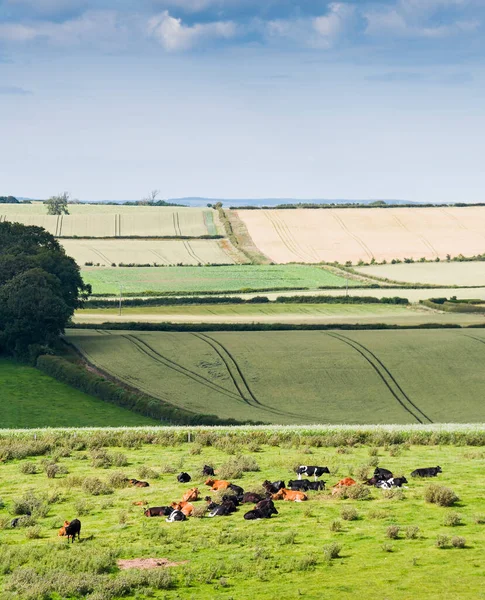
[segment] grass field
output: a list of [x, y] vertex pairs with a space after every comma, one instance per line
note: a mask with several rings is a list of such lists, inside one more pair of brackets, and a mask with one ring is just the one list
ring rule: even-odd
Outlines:
[[149, 207], [145, 206], [69, 205], [69, 215], [55, 216], [48, 216], [45, 205], [35, 203], [31, 205], [0, 205], [0, 220], [19, 222], [24, 224], [41, 226], [57, 237], [109, 237], [144, 236], [155, 237], [217, 235], [219, 232], [217, 212], [210, 209], [175, 207]]
[[78, 391], [53, 379], [34, 368], [18, 364], [10, 360], [0, 359], [0, 428], [25, 427], [54, 427], [71, 426], [75, 427], [92, 426], [112, 426], [154, 424], [153, 420], [109, 404]]
[[[198, 292], [239, 291], [247, 289], [312, 288], [323, 286], [346, 288], [346, 279], [319, 267], [300, 265], [242, 265], [213, 267], [128, 268], [105, 269], [99, 268], [82, 268], [83, 280], [92, 285], [94, 294], [119, 293], [119, 286], [121, 282], [125, 292], [140, 293], [144, 291], [165, 292]], [[349, 278], [348, 283], [349, 287], [363, 285]]]
[[148, 394], [195, 412], [212, 413], [221, 417], [286, 424], [311, 423], [371, 423], [484, 422], [483, 396], [485, 392], [485, 373], [482, 367], [485, 356], [485, 332], [478, 330], [327, 331], [174, 333], [124, 331], [69, 330], [66, 337], [97, 367]]
[[88, 262], [107, 267], [121, 263], [130, 264], [184, 265], [213, 264], [231, 264], [248, 261], [226, 240], [143, 240], [123, 239], [77, 240], [67, 239], [62, 241], [62, 245], [68, 255], [73, 257], [81, 267]]
[[447, 254], [471, 256], [485, 252], [485, 207], [475, 207], [461, 208], [446, 208], [338, 209], [307, 210], [303, 209], [289, 210], [239, 210], [235, 213], [244, 223], [252, 239], [261, 252], [277, 263], [300, 262], [313, 263], [317, 262], [352, 261], [355, 265], [360, 259], [367, 263], [374, 257], [377, 261], [410, 258], [445, 258]]
[[[370, 276], [388, 279], [405, 283], [416, 283], [436, 285], [440, 285], [477, 286], [485, 284], [485, 262], [477, 261], [469, 262], [409, 263], [379, 265], [364, 267], [358, 267], [358, 272], [366, 276]], [[473, 295], [474, 291], [470, 289], [470, 294]]]
[[[198, 441], [173, 445], [169, 442], [135, 445], [136, 436], [126, 431], [119, 434], [120, 445], [103, 448], [104, 432], [67, 436], [43, 456], [28, 454], [2, 462], [0, 582], [5, 600], [56, 597], [99, 599], [121, 597], [212, 600], [293, 598], [375, 598], [449, 600], [484, 599], [485, 489], [483, 483], [485, 454], [481, 448], [462, 446], [410, 446], [317, 448], [296, 435], [271, 446], [258, 443], [257, 433], [234, 443], [223, 434], [210, 447]], [[203, 493], [207, 490], [199, 473], [205, 463], [220, 469], [230, 461], [241, 463], [238, 455], [256, 462], [259, 472], [248, 472], [230, 479], [247, 490], [260, 490], [261, 481], [294, 478], [293, 467], [300, 464], [328, 465], [332, 473], [325, 478], [330, 486], [343, 477], [372, 472], [375, 464], [407, 476], [409, 482], [401, 497], [387, 498], [383, 491], [371, 488], [371, 498], [365, 501], [336, 499], [329, 492], [311, 493], [306, 503], [277, 502], [278, 515], [264, 521], [245, 521], [242, 516], [251, 505], [228, 517], [192, 518], [183, 523], [167, 523], [161, 518], [146, 518], [134, 501], [147, 500], [151, 506], [167, 505], [195, 484]], [[440, 464], [444, 472], [433, 482], [449, 487], [461, 498], [455, 507], [448, 508], [426, 503], [423, 494], [430, 481], [410, 478], [413, 468]], [[119, 473], [148, 480], [151, 486], [146, 489], [109, 487], [105, 495], [94, 496], [88, 492], [84, 480], [108, 482]], [[150, 571], [118, 571], [117, 559], [152, 558], [167, 558], [180, 566]], [[19, 498], [40, 501], [29, 527], [9, 529]], [[82, 521], [81, 541], [70, 545], [56, 534], [63, 521], [77, 517]], [[43, 460], [54, 460], [69, 473], [48, 480], [43, 469]], [[437, 535], [466, 538], [465, 548], [436, 547]], [[340, 558], [327, 559], [324, 551], [331, 543], [340, 545]], [[182, 469], [193, 476], [192, 484], [178, 484], [175, 475]], [[107, 454], [126, 466], [101, 468]], [[388, 539], [387, 530], [392, 525], [400, 527], [398, 539]], [[451, 527], [444, 523], [458, 513], [462, 525]], [[14, 454], [22, 451], [23, 440], [13, 437]], [[355, 520], [342, 519], [343, 510], [358, 512]], [[418, 527], [415, 538], [407, 537], [408, 528]], [[24, 473], [35, 468], [38, 474]]]
[[165, 322], [242, 323], [320, 323], [324, 324], [339, 323], [382, 323], [400, 325], [415, 325], [427, 323], [445, 323], [468, 324], [485, 323], [485, 315], [444, 313], [432, 311], [415, 306], [405, 306], [370, 304], [287, 304], [274, 303], [268, 304], [176, 305], [171, 306], [129, 307], [123, 308], [120, 316], [118, 308], [97, 309], [87, 308], [76, 312], [74, 321], [80, 323], [119, 322], [137, 321], [148, 322]]

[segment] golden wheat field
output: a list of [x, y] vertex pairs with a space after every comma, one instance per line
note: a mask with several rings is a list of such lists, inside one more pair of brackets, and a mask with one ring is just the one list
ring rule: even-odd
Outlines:
[[96, 205], [69, 205], [69, 215], [49, 216], [46, 208], [41, 202], [28, 205], [1, 205], [0, 210], [0, 222], [5, 221], [17, 222], [27, 225], [35, 225], [43, 227], [57, 237], [167, 237], [217, 235], [220, 228], [216, 211], [198, 208]]
[[485, 252], [485, 207], [433, 207], [435, 208], [312, 209], [254, 210], [238, 210], [236, 214], [245, 224], [256, 246], [275, 263], [335, 261], [356, 263], [361, 260], [365, 262], [409, 258], [418, 259], [423, 257], [427, 259], [446, 258], [447, 254], [471, 256]]
[[61, 243], [68, 255], [73, 257], [79, 265], [83, 266], [87, 263], [93, 263], [102, 266], [108, 266], [122, 263], [126, 264], [149, 265], [153, 264], [166, 265], [232, 264], [244, 261], [244, 257], [225, 240], [134, 240], [98, 239], [82, 240], [64, 239]]

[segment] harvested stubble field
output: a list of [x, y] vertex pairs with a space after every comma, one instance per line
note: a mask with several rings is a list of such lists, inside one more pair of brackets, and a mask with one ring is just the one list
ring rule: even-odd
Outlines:
[[[407, 283], [415, 283], [435, 285], [479, 286], [485, 284], [485, 261], [471, 261], [467, 262], [451, 261], [452, 262], [408, 263], [378, 265], [358, 267], [357, 271], [363, 275]], [[469, 290], [470, 297], [474, 297], [475, 290]]]
[[[92, 285], [94, 294], [119, 294], [119, 285], [122, 281], [125, 293], [142, 293], [146, 291], [166, 293], [236, 291], [249, 290], [315, 288], [322, 286], [344, 288], [347, 280], [323, 268], [303, 265], [239, 265], [237, 266], [201, 267], [139, 268], [118, 268], [114, 269], [86, 268], [82, 269], [83, 280]], [[349, 278], [348, 283], [349, 287], [362, 284]]]
[[[373, 598], [483, 599], [485, 520], [483, 473], [485, 454], [482, 448], [463, 446], [361, 445], [351, 431], [336, 436], [350, 441], [338, 447], [320, 447], [323, 436], [258, 430], [235, 436], [222, 431], [192, 431], [192, 442], [187, 444], [187, 433], [164, 431], [131, 432], [127, 430], [118, 431], [37, 432], [35, 442], [32, 434], [3, 434], [0, 444], [2, 457], [0, 582], [5, 600], [48, 598], [87, 598], [91, 600], [122, 597], [209, 600], [295, 598]], [[392, 494], [371, 487], [368, 500], [337, 499], [328, 492], [309, 492], [309, 500], [303, 503], [277, 502], [278, 515], [263, 521], [244, 521], [243, 514], [253, 506], [242, 507], [229, 517], [193, 518], [181, 523], [166, 523], [164, 518], [147, 518], [134, 502], [147, 501], [150, 506], [162, 506], [179, 499], [186, 490], [196, 485], [205, 494], [207, 489], [199, 470], [208, 463], [246, 490], [260, 490], [262, 481], [294, 478], [294, 467], [300, 464], [328, 465], [332, 473], [326, 476], [328, 488], [346, 475], [360, 480], [378, 465], [408, 477], [406, 490]], [[451, 508], [425, 502], [424, 495], [430, 481], [412, 479], [409, 473], [417, 467], [439, 465], [444, 472], [431, 482], [451, 488], [460, 498]], [[164, 558], [180, 566], [150, 570], [119, 572], [118, 559]], [[81, 519], [81, 541], [70, 544], [56, 533], [65, 520]], [[8, 523], [27, 507], [34, 508], [24, 527], [11, 528]], [[149, 480], [149, 489], [123, 487], [122, 476]], [[178, 484], [176, 474], [183, 470], [193, 476], [191, 484]], [[46, 471], [53, 462], [58, 465], [56, 478], [47, 478]], [[453, 547], [451, 538], [464, 538], [465, 548]], [[448, 538], [443, 548], [437, 546], [438, 535]], [[398, 527], [397, 539], [389, 539], [388, 532]], [[458, 513], [459, 526], [445, 525], [455, 521]], [[203, 500], [194, 503], [199, 510]]]
[[191, 333], [89, 330], [68, 330], [67, 337], [92, 364], [125, 383], [155, 397], [197, 413], [210, 413], [225, 418], [283, 424], [314, 423], [375, 423], [484, 422], [485, 373], [483, 369], [485, 354], [485, 331], [481, 329], [466, 330], [332, 331], [267, 331]]
[[176, 207], [118, 206], [108, 205], [69, 205], [69, 215], [49, 216], [45, 205], [33, 204], [31, 205], [1, 205], [0, 210], [0, 221], [19, 222], [26, 225], [37, 225], [43, 227], [57, 237], [128, 237], [132, 236], [149, 237], [166, 237], [216, 235], [221, 231], [217, 211], [207, 209]]
[[154, 424], [153, 420], [119, 407], [104, 402], [63, 384], [34, 368], [0, 358], [0, 428], [23, 427], [41, 427], [45, 426], [56, 427], [71, 426], [75, 427], [92, 426], [112, 426]]
[[[246, 258], [240, 253], [226, 240], [144, 240], [122, 239], [78, 240], [66, 239], [61, 242], [67, 254], [73, 257], [80, 266], [88, 262], [107, 267], [118, 263], [132, 264], [185, 265], [228, 264], [247, 262]], [[137, 267], [133, 267], [129, 270], [134, 271]]]
[[359, 261], [370, 262], [374, 257], [377, 261], [410, 258], [445, 258], [447, 254], [471, 256], [483, 253], [485, 249], [485, 207], [453, 208], [338, 209], [252, 210], [239, 210], [235, 213], [245, 224], [252, 239], [261, 252], [277, 263], [300, 262], [313, 263], [322, 261], [333, 262]]
[[271, 323], [362, 324], [386, 323], [388, 325], [419, 325], [431, 323], [446, 323], [467, 325], [485, 323], [485, 315], [444, 313], [432, 311], [415, 306], [399, 306], [387, 304], [285, 304], [266, 304], [178, 305], [167, 306], [123, 307], [121, 316], [117, 307], [96, 309], [88, 307], [76, 312], [73, 322], [80, 323], [124, 322], [161, 322], [184, 323]]

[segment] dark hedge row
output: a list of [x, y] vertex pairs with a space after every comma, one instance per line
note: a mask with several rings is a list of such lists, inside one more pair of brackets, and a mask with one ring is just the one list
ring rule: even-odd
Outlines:
[[477, 306], [464, 302], [459, 302], [449, 301], [445, 298], [432, 298], [428, 300], [422, 300], [421, 304], [433, 309], [454, 313], [474, 313], [479, 314], [485, 312], [485, 305]]
[[128, 390], [99, 375], [88, 371], [84, 368], [66, 360], [60, 356], [42, 355], [37, 359], [37, 367], [48, 375], [81, 391], [96, 397], [102, 400], [143, 415], [160, 421], [164, 424], [179, 425], [232, 425], [255, 424], [254, 422], [242, 422], [231, 419], [221, 419], [215, 415], [196, 414], [174, 406], [159, 399], [142, 394], [142, 393]]

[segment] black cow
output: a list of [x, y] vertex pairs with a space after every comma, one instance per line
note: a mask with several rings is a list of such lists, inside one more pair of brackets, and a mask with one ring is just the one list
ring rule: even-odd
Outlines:
[[236, 505], [232, 501], [228, 499], [229, 500], [225, 500], [220, 504], [212, 503], [208, 505], [209, 512], [208, 517], [222, 516], [227, 516], [232, 513], [237, 511]]
[[331, 474], [328, 467], [313, 466], [304, 466], [302, 465], [297, 468], [296, 472], [298, 476], [298, 479], [301, 479], [302, 475], [305, 475], [309, 477], [313, 475], [315, 480], [315, 481], [325, 473]]
[[174, 509], [172, 507], [168, 506], [162, 506], [158, 507], [153, 507], [149, 508], [144, 511], [144, 515], [147, 517], [151, 517], [168, 516], [172, 513]]
[[180, 483], [187, 483], [191, 481], [191, 477], [188, 473], [182, 472], [177, 476], [177, 481]]
[[290, 489], [294, 491], [307, 491], [309, 488], [309, 483], [311, 483], [307, 480], [289, 480], [288, 483], [288, 489]]
[[385, 481], [393, 477], [393, 473], [390, 471], [386, 469], [378, 467], [376, 467], [374, 473], [374, 477], [376, 477], [378, 481], [382, 481], [383, 480]]
[[69, 524], [65, 526], [65, 535], [67, 536], [68, 542], [70, 537], [73, 543], [77, 534], [79, 542], [80, 539], [81, 523], [78, 519], [73, 519]]
[[273, 482], [268, 481], [270, 480], [265, 480], [262, 485], [262, 486], [268, 493], [273, 494], [286, 487], [284, 481], [280, 480]]
[[202, 471], [202, 475], [208, 477], [215, 476], [214, 468], [208, 465], [204, 465]]
[[17, 527], [19, 523], [20, 517], [16, 517], [10, 522], [10, 526], [13, 528], [15, 528]]
[[235, 494], [240, 502], [244, 494], [244, 489], [241, 487], [232, 483], [230, 483], [227, 489], [232, 490]]
[[275, 507], [273, 501], [269, 499], [266, 499], [261, 501], [256, 505], [254, 509], [245, 513], [244, 518], [246, 520], [253, 520], [265, 518], [270, 518], [272, 514], [279, 514]]
[[238, 496], [230, 494], [224, 494], [222, 497], [221, 501], [223, 502], [227, 502], [228, 501], [233, 503], [235, 507], [239, 506], [240, 502], [241, 502]]
[[433, 477], [437, 476], [438, 473], [442, 473], [442, 470], [440, 466], [436, 466], [438, 467], [424, 468], [419, 468], [413, 471], [411, 474], [412, 477]]
[[312, 481], [307, 481], [307, 490], [311, 490], [315, 491], [324, 490], [326, 482], [322, 480], [317, 480], [319, 481], [310, 482]]
[[264, 499], [264, 497], [254, 492], [245, 492], [243, 496], [241, 503], [250, 503], [255, 504], [260, 501]]
[[169, 517], [166, 520], [166, 522], [185, 521], [187, 518], [185, 514], [182, 511], [178, 510], [173, 510]]

